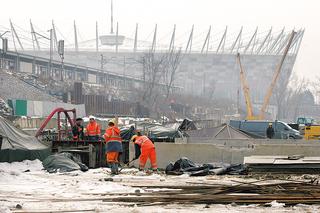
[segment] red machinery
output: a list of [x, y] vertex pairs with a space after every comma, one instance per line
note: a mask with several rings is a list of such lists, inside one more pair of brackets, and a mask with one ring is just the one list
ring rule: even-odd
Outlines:
[[[57, 114], [57, 128], [56, 137], [50, 137], [48, 141], [52, 142], [51, 143], [52, 152], [66, 152], [75, 153], [80, 155], [84, 163], [91, 168], [95, 168], [95, 167], [104, 165], [103, 154], [103, 140], [93, 141], [85, 139], [83, 140], [73, 140], [72, 137], [68, 139], [68, 135], [75, 124], [76, 116], [76, 109], [67, 110], [63, 108], [57, 108], [51, 112], [39, 129], [36, 134], [36, 138], [43, 134], [45, 128], [51, 119]], [[62, 128], [61, 124], [63, 121], [66, 128]]]
[[[61, 129], [61, 113], [65, 115], [67, 121], [70, 124], [71, 128], [74, 126], [74, 123], [76, 119], [76, 109], [67, 110], [63, 108], [56, 108], [56, 109], [52, 111], [41, 126], [37, 132], [35, 136], [37, 137], [41, 135], [46, 126], [53, 117], [57, 112], [57, 125], [58, 141], [61, 141], [61, 137], [64, 130]], [[71, 117], [69, 113], [73, 113], [73, 115]]]

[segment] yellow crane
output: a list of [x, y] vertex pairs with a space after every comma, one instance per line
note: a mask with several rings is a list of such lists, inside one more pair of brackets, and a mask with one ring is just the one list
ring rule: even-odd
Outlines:
[[253, 110], [250, 95], [250, 91], [248, 83], [246, 79], [245, 75], [240, 58], [240, 54], [238, 52], [237, 56], [237, 60], [240, 67], [240, 79], [244, 95], [245, 99], [246, 106], [247, 112], [246, 120], [255, 120], [258, 118], [253, 115]]
[[289, 40], [279, 64], [278, 65], [274, 74], [270, 85], [264, 98], [264, 101], [262, 106], [260, 110], [259, 116], [254, 116], [253, 111], [250, 95], [250, 92], [247, 80], [246, 80], [243, 68], [241, 62], [239, 52], [237, 55], [237, 60], [239, 64], [240, 68], [240, 80], [242, 85], [247, 111], [247, 115], [246, 119], [249, 120], [264, 120], [265, 118], [265, 113], [270, 101], [274, 87], [275, 87], [277, 80], [279, 76], [285, 59], [287, 55], [293, 40], [296, 33], [294, 30], [290, 35]]
[[293, 40], [296, 33], [295, 31], [292, 31], [291, 35], [290, 35], [288, 43], [286, 47], [283, 55], [276, 69], [276, 71], [273, 76], [271, 83], [264, 98], [264, 101], [260, 111], [259, 117], [260, 119], [264, 119], [266, 110], [269, 104], [270, 99], [272, 95], [273, 90], [276, 84], [277, 80], [279, 76], [285, 59], [289, 50]]

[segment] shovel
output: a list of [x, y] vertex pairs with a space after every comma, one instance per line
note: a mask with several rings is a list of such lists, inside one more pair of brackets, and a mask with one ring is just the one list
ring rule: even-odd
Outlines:
[[121, 167], [122, 168], [118, 171], [121, 172], [124, 167], [129, 167], [129, 164], [136, 160], [136, 158], [133, 159], [127, 163], [123, 165], [125, 166]]

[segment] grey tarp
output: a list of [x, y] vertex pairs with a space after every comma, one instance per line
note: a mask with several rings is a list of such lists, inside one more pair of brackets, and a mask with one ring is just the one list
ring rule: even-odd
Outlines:
[[181, 138], [182, 134], [179, 130], [177, 130], [159, 125], [160, 124], [144, 123], [138, 123], [136, 127], [137, 130], [141, 130], [143, 134], [145, 134], [154, 142], [164, 142], [162, 141], [169, 142], [174, 142], [174, 139], [177, 138]]
[[35, 137], [29, 135], [20, 129], [16, 128], [11, 122], [7, 120], [0, 116], [0, 136], [2, 136], [2, 142], [0, 145], [0, 162], [10, 162], [28, 160], [32, 160], [37, 159], [42, 160], [47, 157], [50, 153], [50, 147], [43, 144]]
[[57, 172], [69, 172], [77, 170], [86, 171], [88, 171], [88, 167], [72, 154], [70, 153], [60, 153], [52, 155], [51, 155], [44, 159], [42, 163], [44, 168], [50, 173]]
[[147, 123], [143, 123], [138, 125], [137, 129], [144, 130], [145, 130], [145, 133], [147, 133], [149, 138], [153, 141], [155, 142], [159, 142], [163, 141], [170, 142], [168, 141], [174, 142], [174, 138], [180, 138], [181, 136], [181, 132], [178, 130], [174, 130], [176, 129], [169, 128], [159, 125]]

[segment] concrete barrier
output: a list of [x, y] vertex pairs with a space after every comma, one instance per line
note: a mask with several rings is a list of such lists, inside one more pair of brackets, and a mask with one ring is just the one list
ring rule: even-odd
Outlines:
[[[165, 168], [169, 162], [173, 162], [182, 157], [187, 157], [191, 160], [198, 163], [220, 162], [231, 163], [243, 163], [244, 156], [259, 155], [294, 155], [298, 154], [306, 156], [320, 156], [320, 141], [288, 140], [211, 140], [210, 143], [191, 143], [185, 144], [163, 143], [156, 143], [158, 168]], [[133, 146], [131, 143], [130, 150], [130, 159], [133, 159]], [[134, 165], [138, 167], [138, 159]]]

